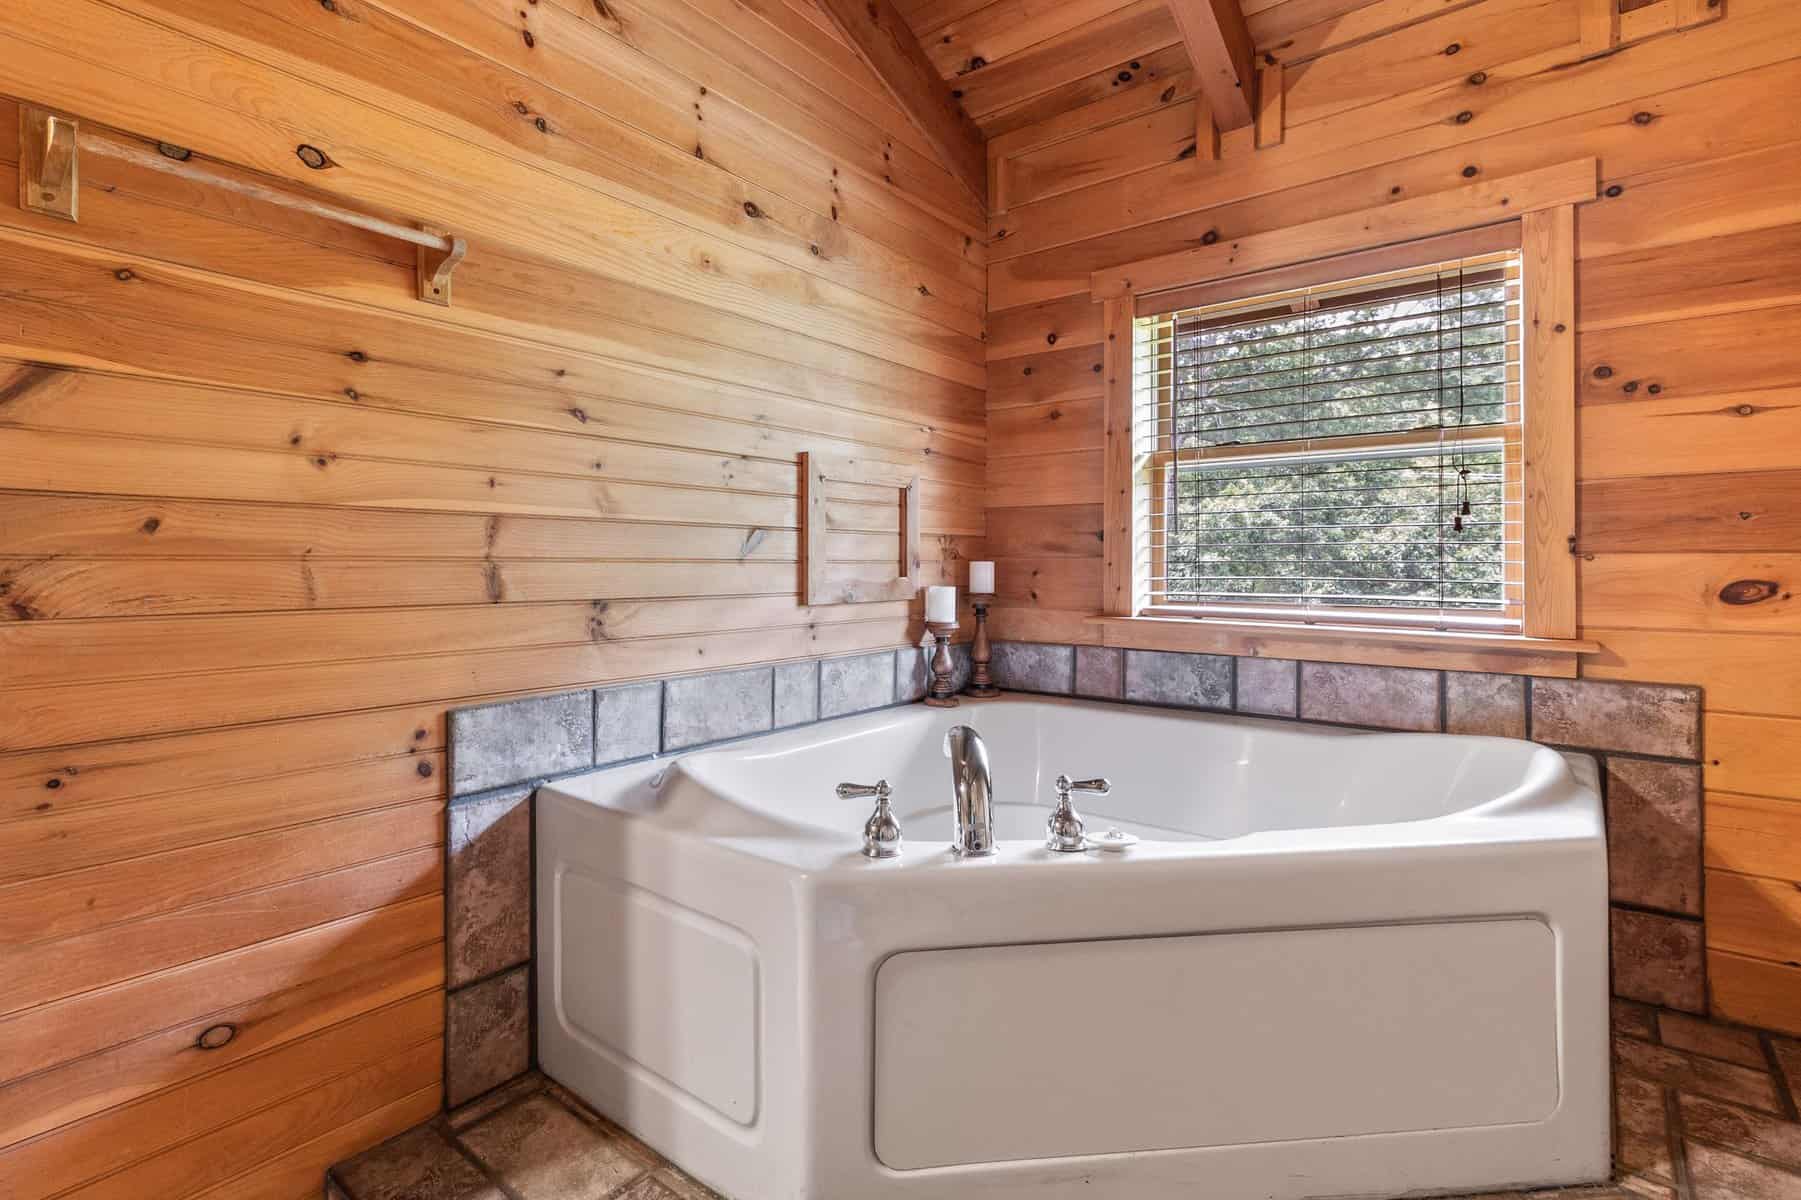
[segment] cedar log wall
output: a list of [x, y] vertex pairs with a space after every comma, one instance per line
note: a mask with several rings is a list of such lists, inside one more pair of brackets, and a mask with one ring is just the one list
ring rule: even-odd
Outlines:
[[[1724, 1017], [1800, 1031], [1801, 1024], [1801, 620], [1801, 350], [1801, 18], [1794, 0], [1731, 0], [1718, 23], [1641, 42], [1579, 64], [1575, 0], [1246, 0], [1257, 43], [1288, 63], [1284, 145], [1195, 162], [1192, 85], [1171, 25], [1127, 8], [1110, 19], [1107, 58], [1122, 69], [1065, 81], [1038, 71], [1037, 86], [1099, 98], [1067, 110], [1047, 91], [1030, 121], [984, 120], [1002, 205], [991, 219], [988, 534], [1003, 595], [994, 617], [997, 637], [1064, 642], [1097, 641], [1083, 617], [1101, 608], [1102, 429], [1100, 308], [1085, 295], [1089, 271], [1194, 245], [1211, 231], [1226, 239], [1464, 184], [1470, 171], [1494, 177], [1596, 154], [1609, 196], [1580, 209], [1580, 623], [1607, 651], [1583, 662], [1586, 677], [1703, 684], [1705, 691], [1706, 922], [1713, 1009]], [[1747, 587], [1736, 605], [1720, 598], [1728, 582], [1772, 580], [1772, 588]]]
[[[10, 0], [0, 14], [0, 899], [0, 1195], [294, 1200], [317, 1195], [324, 1166], [430, 1116], [441, 1104], [445, 710], [474, 701], [688, 670], [895, 646], [919, 632], [904, 602], [805, 610], [798, 601], [796, 453], [818, 449], [914, 464], [924, 475], [925, 579], [936, 583], [983, 531], [985, 273], [983, 215], [847, 46], [805, 0], [530, 0]], [[416, 301], [412, 246], [87, 154], [77, 225], [24, 213], [17, 206], [18, 100], [38, 103], [467, 237], [448, 310]], [[893, 530], [899, 505], [849, 486], [840, 511]], [[845, 556], [896, 561], [897, 538], [877, 532], [840, 538]], [[313, 172], [295, 154], [305, 142], [333, 163]]]

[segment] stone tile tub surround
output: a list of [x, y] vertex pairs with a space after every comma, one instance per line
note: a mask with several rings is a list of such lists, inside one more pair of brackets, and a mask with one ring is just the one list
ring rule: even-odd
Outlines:
[[[450, 803], [447, 817], [446, 924], [446, 1093], [452, 1106], [476, 1098], [527, 1070], [533, 1062], [534, 981], [530, 967], [533, 943], [533, 797], [537, 784], [560, 776], [924, 698], [928, 679], [926, 651], [910, 648], [691, 675], [536, 697], [453, 711], [450, 715]], [[955, 646], [958, 691], [967, 683], [970, 667], [967, 646]]]
[[998, 686], [1013, 690], [1284, 718], [1376, 729], [1519, 737], [1594, 754], [1601, 759], [1609, 841], [1613, 982], [1616, 995], [1689, 1012], [1707, 1010], [1702, 922], [1701, 697], [1699, 688], [1605, 681], [1535, 679], [1521, 676], [1036, 643], [996, 642], [992, 667]]

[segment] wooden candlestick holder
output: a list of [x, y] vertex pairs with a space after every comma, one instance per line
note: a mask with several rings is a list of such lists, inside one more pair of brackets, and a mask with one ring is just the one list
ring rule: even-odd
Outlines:
[[932, 678], [924, 704], [936, 707], [957, 707], [959, 702], [954, 693], [952, 678], [954, 671], [954, 663], [949, 649], [950, 639], [959, 626], [954, 622], [927, 622], [927, 628], [935, 640], [935, 648], [929, 664]]
[[1000, 694], [1000, 689], [994, 685], [990, 672], [991, 648], [986, 623], [988, 610], [992, 602], [992, 596], [970, 596], [970, 602], [975, 614], [975, 630], [971, 653], [972, 671], [970, 684], [965, 690], [965, 694], [979, 698], [993, 697]]

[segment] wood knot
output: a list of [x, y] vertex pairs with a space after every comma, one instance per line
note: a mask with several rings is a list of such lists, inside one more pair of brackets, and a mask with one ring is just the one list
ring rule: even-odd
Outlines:
[[1058, 340], [1058, 334], [1055, 332], [1051, 332], [1046, 335], [1046, 342], [1050, 345], [1055, 345]]
[[1747, 404], [1740, 404], [1733, 410], [1735, 414], [1744, 417], [1753, 416], [1758, 411], [1753, 405]]
[[360, 350], [350, 350], [346, 355], [351, 361], [360, 364], [366, 363], [369, 359], [366, 353]]
[[1203, 233], [1200, 240], [1202, 245], [1210, 246], [1219, 242], [1220, 234], [1216, 229], [1209, 229]]
[[1617, 198], [1622, 195], [1624, 190], [1622, 185], [1618, 184], [1614, 184], [1607, 187], [1604, 191], [1604, 195], [1609, 198]]
[[416, 764], [416, 772], [419, 777], [424, 778], [430, 778], [434, 773], [434, 769], [432, 763], [428, 761], [422, 760]]
[[741, 207], [746, 216], [755, 219], [760, 218], [765, 214], [755, 202], [746, 200]]
[[114, 271], [114, 278], [121, 282], [129, 282], [136, 278], [134, 272], [127, 268], [121, 268]]
[[1633, 114], [1632, 121], [1635, 125], [1642, 126], [1648, 126], [1654, 121], [1655, 117], [1651, 112], [1641, 110]]
[[1756, 579], [1743, 579], [1728, 583], [1719, 591], [1719, 599], [1726, 604], [1736, 606], [1748, 606], [1780, 597], [1784, 599], [1788, 598], [1777, 581]]
[[161, 523], [160, 518], [152, 516], [146, 519], [140, 526], [141, 531], [147, 535], [154, 535], [160, 528]]
[[585, 424], [589, 422], [589, 416], [583, 407], [573, 407], [568, 410], [570, 415], [580, 423]]
[[1477, 71], [1467, 77], [1467, 82], [1473, 86], [1481, 86], [1487, 82], [1489, 77], [1486, 71]]
[[44, 786], [50, 790], [58, 790], [63, 786], [63, 782], [57, 778], [51, 778], [46, 781]]
[[309, 144], [301, 144], [296, 147], [296, 155], [304, 165], [313, 170], [323, 170], [333, 165], [328, 156], [321, 150]]
[[529, 49], [535, 48], [535, 35], [529, 30], [522, 30], [522, 39], [526, 47]]
[[1594, 378], [1604, 380], [1613, 377], [1614, 371], [1611, 366], [1603, 364], [1595, 367], [1592, 373]]
[[1022, 375], [1030, 377], [1034, 372], [1034, 367], [1027, 365], [1022, 370]]
[[1473, 121], [1474, 115], [1473, 110], [1460, 110], [1456, 115], [1454, 119], [1455, 123], [1460, 125], [1467, 124]]
[[167, 142], [158, 141], [156, 148], [161, 155], [176, 161], [188, 161], [192, 156], [192, 151], [187, 148]]
[[1444, 52], [1445, 56], [1454, 56], [1461, 52], [1462, 47], [1460, 43], [1453, 42], [1445, 47]]
[[549, 133], [549, 124], [545, 117], [539, 116], [533, 122], [536, 129], [541, 133]]
[[354, 402], [360, 401], [360, 395], [356, 388], [348, 387], [344, 389], [344, 395]]
[[205, 1029], [198, 1037], [195, 1044], [197, 1049], [208, 1051], [220, 1049], [227, 1045], [235, 1038], [237, 1027], [231, 1023], [219, 1023]]
[[1474, 165], [1468, 165], [1463, 168], [1461, 172], [1462, 177], [1467, 178], [1472, 178], [1479, 174], [1479, 168]]

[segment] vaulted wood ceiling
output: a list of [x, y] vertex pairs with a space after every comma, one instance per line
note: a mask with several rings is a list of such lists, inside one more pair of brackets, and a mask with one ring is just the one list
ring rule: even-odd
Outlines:
[[[1194, 90], [1193, 67], [1170, 0], [894, 0], [933, 65], [954, 90], [965, 111], [990, 138], [1123, 91], [1140, 88]], [[1293, 33], [1356, 11], [1372, 0], [1239, 0], [1252, 40], [1259, 49], [1273, 49]], [[1197, 0], [1172, 0], [1194, 7]]]

